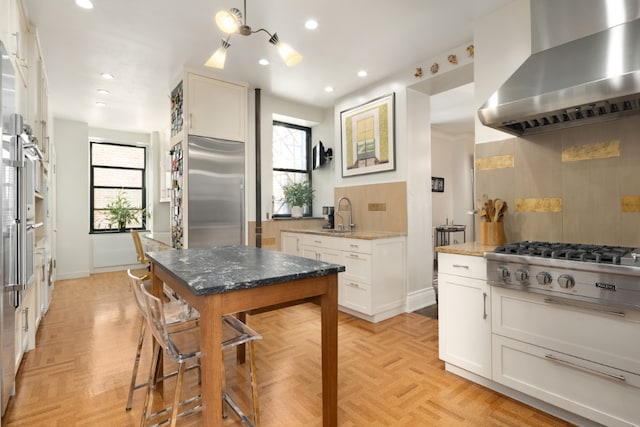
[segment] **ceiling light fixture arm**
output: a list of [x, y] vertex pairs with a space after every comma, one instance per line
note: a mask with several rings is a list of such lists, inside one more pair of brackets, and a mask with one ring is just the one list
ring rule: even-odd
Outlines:
[[258, 29], [254, 31], [247, 23], [246, 8], [246, 0], [243, 0], [244, 12], [236, 8], [232, 8], [228, 11], [219, 11], [215, 17], [216, 24], [227, 36], [222, 42], [221, 46], [205, 64], [206, 66], [223, 69], [226, 56], [226, 52], [230, 45], [229, 41], [232, 36], [236, 34], [247, 36], [260, 32], [265, 32], [269, 37], [269, 43], [273, 44], [277, 49], [279, 54], [287, 66], [294, 66], [302, 60], [302, 56], [289, 45], [285, 43], [280, 42], [277, 33], [273, 33], [263, 28]]

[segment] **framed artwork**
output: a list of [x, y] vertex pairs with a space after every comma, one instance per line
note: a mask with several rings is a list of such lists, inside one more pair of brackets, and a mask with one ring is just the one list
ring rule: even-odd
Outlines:
[[444, 192], [444, 178], [440, 177], [433, 177], [431, 178], [432, 192]]
[[342, 177], [344, 177], [395, 170], [395, 93], [372, 100], [364, 104], [341, 112]]

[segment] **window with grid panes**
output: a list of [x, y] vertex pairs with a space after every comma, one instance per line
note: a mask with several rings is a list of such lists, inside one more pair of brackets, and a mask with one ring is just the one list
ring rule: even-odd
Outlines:
[[[282, 122], [274, 121], [272, 138], [273, 142], [272, 154], [273, 158], [273, 217], [291, 216], [291, 207], [286, 204], [284, 198], [283, 187], [289, 184], [308, 181], [311, 186], [311, 163], [310, 159], [311, 143], [311, 128]], [[313, 208], [309, 205], [304, 212], [304, 216], [310, 216]]]
[[[107, 205], [115, 199], [120, 190], [130, 202], [132, 207], [140, 209], [146, 209], [146, 148], [136, 146], [112, 143], [96, 142], [90, 142], [90, 158], [91, 172], [90, 183], [91, 187], [90, 202], [90, 225], [92, 233], [96, 233], [114, 230], [118, 228], [117, 224], [109, 225]], [[137, 211], [137, 223], [131, 220], [127, 225], [126, 229], [145, 229], [145, 218], [141, 211]]]

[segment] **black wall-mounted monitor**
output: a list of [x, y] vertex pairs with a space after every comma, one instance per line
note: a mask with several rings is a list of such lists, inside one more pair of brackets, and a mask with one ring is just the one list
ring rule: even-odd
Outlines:
[[323, 143], [320, 140], [313, 148], [312, 157], [313, 155], [313, 169], [316, 169], [322, 166], [331, 158], [332, 154], [332, 149], [325, 150]]

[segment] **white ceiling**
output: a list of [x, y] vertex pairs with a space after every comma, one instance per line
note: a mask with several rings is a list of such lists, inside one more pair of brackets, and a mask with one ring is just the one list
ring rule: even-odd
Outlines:
[[[247, 0], [246, 22], [255, 30], [262, 27], [279, 35], [281, 41], [288, 43], [305, 56], [301, 63], [291, 68], [284, 66], [265, 33], [232, 37], [224, 71], [201, 66], [219, 45], [223, 35], [212, 20], [217, 10], [235, 7], [243, 9], [241, 0], [206, 1], [202, 0], [93, 0], [96, 8], [89, 10], [79, 9], [72, 0], [24, 0], [30, 21], [38, 28], [48, 80], [51, 106], [55, 117], [86, 122], [92, 127], [142, 132], [165, 129], [169, 120], [169, 89], [184, 67], [227, 80], [245, 82], [275, 96], [314, 106], [331, 107], [338, 98], [408, 67], [411, 71], [416, 64], [472, 40], [473, 19], [487, 14], [513, 0], [409, 0], [387, 1], [378, 0], [318, 1], [286, 0]], [[318, 20], [318, 29], [311, 31], [303, 27], [308, 18]], [[115, 80], [106, 81], [99, 76], [104, 72], [115, 74]], [[259, 58], [267, 58], [271, 63], [267, 67], [257, 64]], [[365, 79], [355, 75], [362, 68], [370, 73]], [[324, 88], [329, 85], [335, 88], [334, 93], [325, 93]], [[97, 94], [98, 89], [109, 89], [110, 95]], [[106, 107], [97, 107], [96, 101], [105, 101]]]

